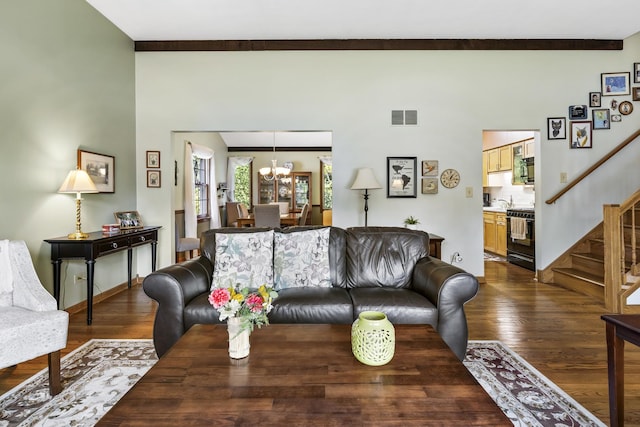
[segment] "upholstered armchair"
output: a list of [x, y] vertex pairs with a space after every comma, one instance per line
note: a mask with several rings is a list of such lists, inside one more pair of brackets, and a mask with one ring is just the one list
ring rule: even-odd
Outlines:
[[6, 368], [35, 358], [47, 354], [49, 369], [49, 387], [51, 395], [57, 395], [62, 389], [60, 374], [60, 350], [66, 347], [69, 321], [69, 313], [57, 309], [56, 300], [41, 284], [34, 269], [26, 244], [22, 241], [0, 240], [0, 340], [2, 347], [0, 354], [0, 368]]

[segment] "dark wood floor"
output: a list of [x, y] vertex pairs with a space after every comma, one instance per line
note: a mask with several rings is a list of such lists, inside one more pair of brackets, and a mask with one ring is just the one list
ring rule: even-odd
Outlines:
[[[604, 305], [593, 299], [558, 287], [534, 282], [532, 272], [503, 262], [486, 262], [485, 275], [486, 283], [482, 284], [478, 296], [466, 306], [471, 339], [500, 340], [516, 352], [595, 415], [608, 424], [608, 401], [604, 323], [599, 318], [605, 312]], [[95, 305], [92, 326], [85, 325], [86, 311], [71, 315], [69, 339], [65, 354], [92, 338], [152, 338], [154, 303], [145, 295], [139, 285]], [[640, 426], [640, 348], [626, 344], [626, 426]], [[0, 395], [47, 366], [45, 356], [11, 369], [0, 370]]]

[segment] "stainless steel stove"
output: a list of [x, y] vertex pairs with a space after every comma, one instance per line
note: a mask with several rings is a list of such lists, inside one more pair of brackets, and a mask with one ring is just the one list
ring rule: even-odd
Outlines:
[[535, 213], [533, 208], [511, 208], [506, 211], [507, 221], [507, 261], [533, 271], [535, 271]]

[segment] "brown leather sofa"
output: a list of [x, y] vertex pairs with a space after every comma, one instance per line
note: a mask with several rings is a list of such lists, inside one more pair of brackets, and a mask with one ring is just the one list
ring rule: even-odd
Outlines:
[[[373, 310], [384, 312], [393, 324], [428, 324], [433, 326], [458, 357], [463, 360], [466, 351], [468, 332], [463, 305], [475, 296], [478, 290], [478, 283], [475, 277], [461, 269], [429, 256], [429, 235], [424, 232], [395, 227], [358, 227], [346, 229], [331, 227], [329, 242], [329, 259], [332, 288], [293, 288], [281, 290], [269, 317], [271, 323], [314, 323], [351, 324], [362, 311]], [[154, 326], [154, 342], [157, 353], [160, 357], [194, 324], [219, 324], [217, 311], [207, 301], [213, 277], [216, 233], [243, 233], [268, 230], [263, 228], [222, 228], [207, 231], [201, 235], [201, 256], [197, 259], [166, 267], [148, 275], [143, 282], [144, 292], [159, 303]], [[318, 227], [290, 227], [276, 232], [294, 233]]]

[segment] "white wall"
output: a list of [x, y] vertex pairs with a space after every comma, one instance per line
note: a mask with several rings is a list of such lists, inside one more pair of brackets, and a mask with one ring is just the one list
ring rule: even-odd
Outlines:
[[[461, 172], [461, 184], [452, 191], [441, 187], [437, 195], [420, 195], [415, 199], [386, 199], [386, 189], [373, 191], [369, 203], [369, 225], [400, 225], [408, 214], [419, 218], [423, 229], [444, 236], [443, 259], [448, 260], [455, 250], [465, 258], [461, 266], [475, 275], [484, 275], [482, 235], [482, 129], [541, 129], [542, 142], [536, 146], [537, 212], [540, 269], [601, 219], [601, 203], [619, 201], [639, 187], [640, 172], [630, 166], [640, 150], [637, 146], [615, 162], [631, 170], [621, 189], [607, 171], [594, 176], [555, 205], [547, 206], [542, 202], [560, 188], [559, 171], [567, 172], [570, 180], [640, 126], [640, 114], [631, 115], [608, 131], [594, 131], [594, 149], [570, 151], [568, 141], [546, 141], [546, 117], [566, 116], [568, 105], [587, 103], [588, 93], [600, 89], [600, 72], [631, 71], [640, 40], [638, 34], [626, 42], [624, 51], [451, 51], [212, 52], [136, 53], [137, 154], [149, 149], [171, 150], [173, 130], [327, 129], [333, 131], [334, 225], [345, 227], [364, 224], [361, 195], [349, 189], [357, 167], [373, 167], [381, 183], [386, 181], [386, 156], [416, 156], [418, 160], [437, 159], [441, 169], [454, 168]], [[138, 209], [152, 216], [155, 223], [168, 225], [172, 205], [170, 189], [147, 191], [142, 168], [138, 168]], [[391, 109], [418, 109], [419, 127], [390, 127]], [[166, 228], [161, 235], [160, 265], [170, 264], [170, 237]], [[465, 198], [465, 187], [473, 188], [473, 198]], [[593, 190], [603, 193], [602, 197], [590, 197]]]
[[[0, 239], [26, 240], [40, 280], [51, 292], [53, 287], [50, 247], [43, 239], [65, 236], [75, 230], [75, 195], [56, 193], [69, 171], [76, 168], [77, 148], [115, 156], [115, 194], [86, 194], [82, 203], [82, 231], [99, 231], [103, 223], [114, 223], [113, 211], [136, 210], [134, 61], [133, 42], [85, 1], [52, 1], [24, 0], [18, 2], [3, 2], [0, 15], [0, 55], [2, 62], [0, 69], [0, 197], [2, 201], [0, 217]], [[126, 252], [99, 259], [95, 266], [95, 294], [126, 282]], [[74, 274], [87, 276], [84, 260], [72, 260], [62, 265], [62, 307], [68, 307], [86, 299], [86, 283], [73, 283]], [[149, 268], [148, 256], [142, 256]]]

